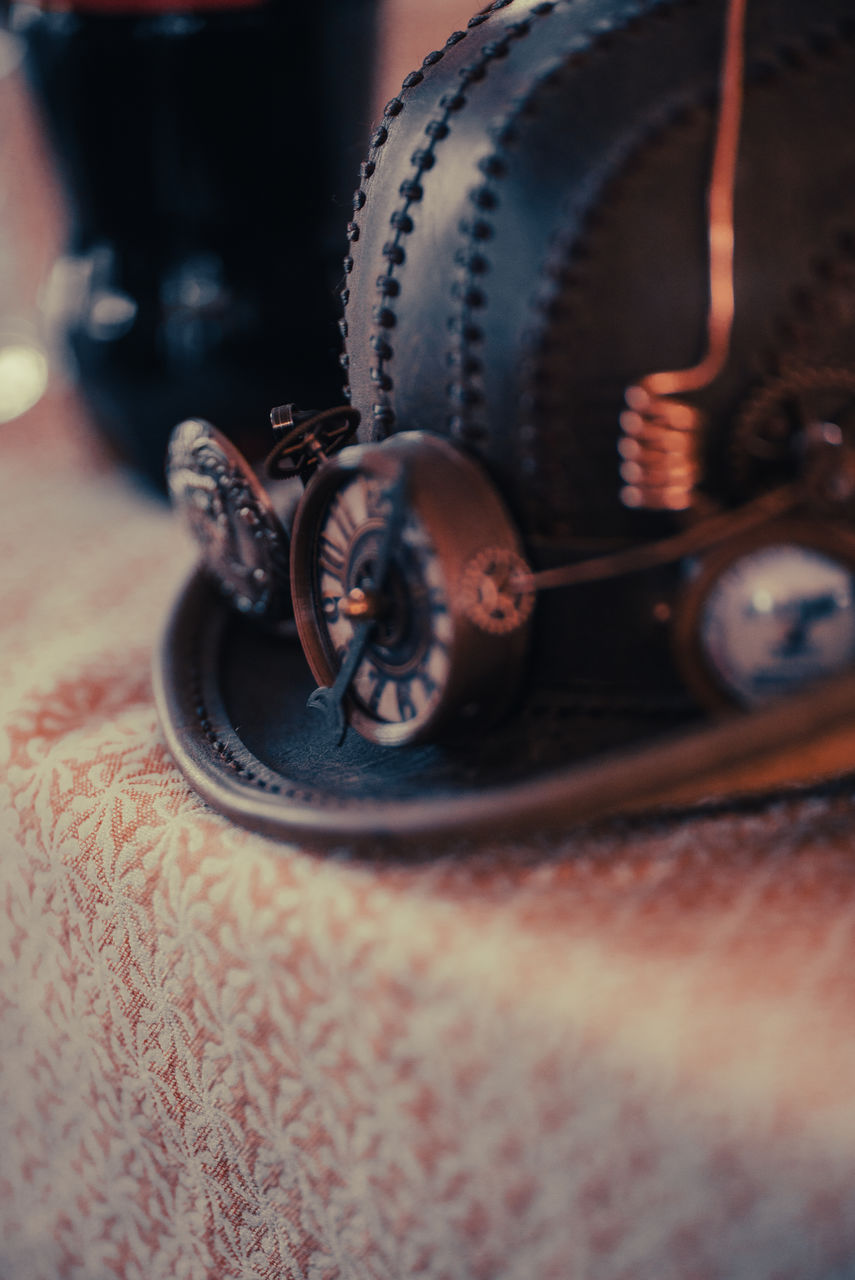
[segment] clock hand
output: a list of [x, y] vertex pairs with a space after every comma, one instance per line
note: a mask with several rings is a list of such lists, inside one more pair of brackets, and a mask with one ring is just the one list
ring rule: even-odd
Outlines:
[[775, 657], [797, 657], [806, 654], [810, 648], [810, 630], [816, 623], [833, 615], [836, 609], [835, 597], [829, 593], [801, 601], [797, 610], [795, 619], [788, 628], [780, 644], [775, 651]]
[[[332, 686], [320, 686], [308, 697], [307, 706], [320, 710], [325, 717], [338, 746], [342, 741], [346, 731], [346, 719], [343, 706], [344, 699], [364, 655], [377, 621], [376, 610], [357, 621], [350, 644]], [[372, 594], [381, 597], [391, 563], [392, 553], [401, 533], [405, 519], [408, 485], [408, 468], [405, 462], [400, 467], [392, 486], [382, 493], [389, 503], [389, 513], [378, 550], [372, 585]]]
[[336, 745], [340, 745], [345, 735], [347, 725], [343, 707], [343, 699], [362, 660], [376, 622], [374, 617], [364, 619], [357, 623], [350, 645], [332, 687], [318, 686], [307, 700], [307, 706], [321, 711], [325, 718], [328, 726], [335, 739]]

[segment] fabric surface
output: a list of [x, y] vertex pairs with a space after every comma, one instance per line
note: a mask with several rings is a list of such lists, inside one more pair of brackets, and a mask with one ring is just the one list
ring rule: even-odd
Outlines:
[[360, 858], [277, 844], [235, 828], [192, 796], [166, 754], [151, 702], [148, 660], [170, 599], [194, 557], [166, 510], [115, 472], [80, 428], [73, 402], [59, 393], [1, 432], [0, 547], [3, 604], [0, 919], [2, 1054], [0, 1069], [0, 1275], [6, 1280], [69, 1277], [553, 1278], [605, 1280], [838, 1280], [855, 1275], [855, 1057], [852, 959], [855, 948], [855, 820], [849, 786], [758, 805], [630, 822], [619, 819], [549, 842]]
[[[61, 386], [0, 436], [0, 1280], [339, 1280], [851, 1280], [855, 1275], [855, 855], [855, 807], [849, 782], [797, 797], [601, 825], [502, 847], [408, 848], [384, 857], [281, 845], [235, 828], [194, 797], [168, 757], [152, 705], [148, 664], [168, 608], [195, 555], [164, 506], [135, 488], [96, 445], [71, 394]], [[33, 275], [49, 256], [52, 232], [34, 190], [31, 141], [0, 160], [22, 189]], [[447, 17], [418, 43], [425, 49], [446, 35]]]

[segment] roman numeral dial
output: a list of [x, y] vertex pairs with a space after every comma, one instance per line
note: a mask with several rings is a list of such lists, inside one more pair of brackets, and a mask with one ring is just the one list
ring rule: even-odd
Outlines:
[[308, 702], [325, 716], [329, 732], [342, 739], [349, 725], [370, 740], [389, 746], [424, 741], [450, 731], [485, 722], [503, 705], [519, 679], [525, 647], [525, 627], [512, 636], [484, 635], [466, 615], [460, 585], [466, 564], [482, 546], [499, 543], [519, 554], [517, 534], [489, 481], [478, 467], [447, 441], [424, 433], [402, 433], [381, 444], [348, 447], [326, 463], [308, 485], [295, 519], [292, 543], [293, 592], [298, 632], [318, 687]]

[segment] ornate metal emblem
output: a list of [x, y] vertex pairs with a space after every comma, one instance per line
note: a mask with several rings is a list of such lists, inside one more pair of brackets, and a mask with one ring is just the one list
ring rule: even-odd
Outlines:
[[241, 453], [215, 428], [203, 420], [189, 420], [177, 426], [170, 442], [166, 478], [173, 503], [200, 545], [204, 565], [234, 607], [242, 613], [278, 620], [291, 615], [288, 536], [267, 494]]

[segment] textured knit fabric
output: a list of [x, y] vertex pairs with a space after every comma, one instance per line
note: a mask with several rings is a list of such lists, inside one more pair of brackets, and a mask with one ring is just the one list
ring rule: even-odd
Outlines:
[[167, 755], [150, 698], [149, 658], [170, 600], [194, 557], [166, 509], [111, 468], [76, 422], [74, 403], [59, 394], [1, 433], [0, 552], [3, 609], [0, 915], [0, 1275], [5, 1280], [244, 1277], [371, 1280], [838, 1280], [855, 1275], [855, 990], [855, 813], [849, 788], [700, 814], [610, 822], [554, 840], [443, 853], [413, 846], [391, 859], [276, 844], [233, 826], [194, 798]]
[[[167, 754], [153, 708], [148, 665], [167, 610], [195, 555], [164, 506], [134, 487], [96, 446], [71, 395], [59, 388], [25, 417], [0, 429], [0, 1280], [749, 1280], [853, 1280], [855, 1272], [855, 810], [848, 783], [802, 797], [633, 821], [620, 818], [555, 839], [443, 852], [411, 846], [395, 857], [326, 853], [265, 840], [230, 824], [193, 796]], [[4, 196], [18, 184], [19, 242], [36, 252], [30, 275], [41, 273], [51, 242], [25, 129], [16, 151], [1, 155]], [[451, 29], [449, 17], [410, 43], [402, 73]]]

